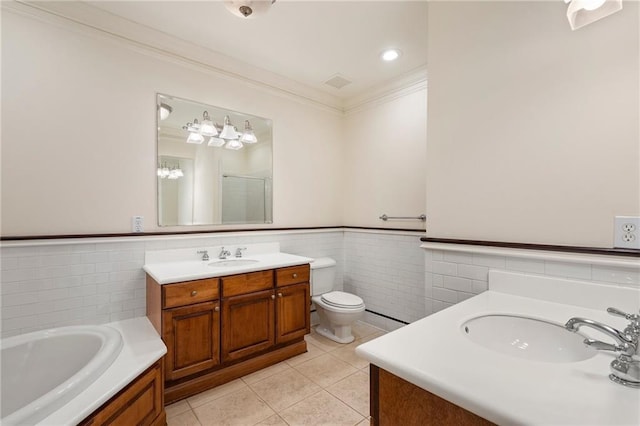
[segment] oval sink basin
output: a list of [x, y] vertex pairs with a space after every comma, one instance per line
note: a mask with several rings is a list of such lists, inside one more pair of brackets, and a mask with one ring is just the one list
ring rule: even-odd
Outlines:
[[466, 321], [462, 326], [463, 333], [475, 343], [491, 350], [510, 356], [536, 361], [559, 363], [577, 362], [588, 359], [596, 355], [597, 351], [583, 344], [585, 336], [570, 332], [561, 325], [532, 318], [508, 315], [486, 315]]
[[258, 260], [252, 259], [228, 259], [226, 260], [221, 260], [212, 262], [208, 264], [209, 266], [219, 268], [244, 266], [256, 263], [258, 262]]

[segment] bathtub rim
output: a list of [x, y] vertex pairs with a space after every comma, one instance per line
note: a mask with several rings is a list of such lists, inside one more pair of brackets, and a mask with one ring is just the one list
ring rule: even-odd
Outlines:
[[72, 376], [45, 394], [23, 406], [0, 420], [6, 426], [25, 423], [36, 424], [72, 400], [88, 387], [110, 367], [119, 355], [124, 345], [121, 333], [116, 329], [107, 325], [82, 325], [78, 326], [67, 326], [37, 331], [0, 340], [0, 349], [10, 348], [32, 341], [79, 334], [98, 336], [102, 343], [96, 354]]

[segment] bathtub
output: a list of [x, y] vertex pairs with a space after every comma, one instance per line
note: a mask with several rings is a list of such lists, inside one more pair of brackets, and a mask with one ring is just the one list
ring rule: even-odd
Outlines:
[[8, 338], [0, 341], [1, 379], [1, 403], [0, 422], [3, 426], [18, 425], [33, 425], [45, 418], [80, 394], [100, 376], [117, 358], [123, 347], [123, 340], [119, 331], [108, 326], [72, 326], [40, 331]]

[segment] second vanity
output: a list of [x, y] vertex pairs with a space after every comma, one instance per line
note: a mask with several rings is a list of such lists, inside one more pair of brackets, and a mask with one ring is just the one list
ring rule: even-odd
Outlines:
[[572, 317], [588, 318], [623, 330], [629, 321], [606, 313], [607, 307], [612, 306], [636, 314], [640, 305], [640, 293], [637, 288], [605, 285], [500, 271], [490, 271], [488, 291], [359, 346], [355, 351], [371, 363], [371, 425], [520, 424], [561, 425], [640, 425], [640, 389], [623, 386], [609, 379], [609, 365], [618, 354], [585, 347], [582, 342], [585, 337], [610, 342], [606, 335], [583, 326], [577, 334], [565, 330], [564, 324]]
[[167, 345], [167, 354], [164, 361], [165, 389], [165, 403], [170, 403], [245, 375], [307, 351], [304, 335], [310, 333], [310, 258], [280, 252], [278, 244], [258, 244], [249, 246], [214, 247], [197, 251], [192, 249], [148, 252], [144, 269], [147, 274], [147, 316]]

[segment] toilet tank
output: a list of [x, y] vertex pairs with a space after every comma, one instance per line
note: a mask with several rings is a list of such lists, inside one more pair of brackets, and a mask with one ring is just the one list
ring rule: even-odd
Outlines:
[[311, 273], [311, 296], [320, 295], [332, 291], [334, 284], [336, 269], [336, 260], [329, 258], [318, 258], [310, 263]]

